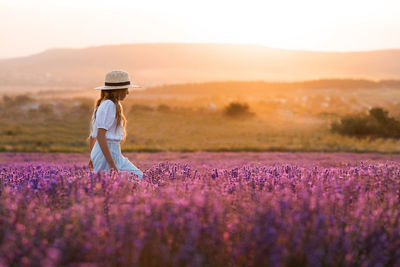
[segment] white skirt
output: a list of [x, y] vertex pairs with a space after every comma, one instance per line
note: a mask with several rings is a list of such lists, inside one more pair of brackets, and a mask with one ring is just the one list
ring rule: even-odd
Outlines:
[[[121, 154], [120, 143], [119, 141], [113, 141], [107, 140], [108, 146], [113, 159], [119, 171], [127, 171], [138, 176], [140, 182], [141, 178], [142, 180], [143, 172], [141, 171], [125, 157]], [[110, 171], [107, 160], [106, 160], [100, 147], [96, 139], [96, 141], [91, 152], [90, 157], [93, 164], [93, 169], [96, 173], [101, 170], [104, 170], [110, 173]]]

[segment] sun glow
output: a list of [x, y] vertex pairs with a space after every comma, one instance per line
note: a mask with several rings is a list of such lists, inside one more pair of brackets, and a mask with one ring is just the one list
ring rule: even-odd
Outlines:
[[53, 47], [80, 47], [107, 44], [149, 42], [179, 42], [244, 43], [265, 45], [278, 48], [334, 51], [365, 50], [400, 47], [400, 20], [396, 12], [400, 7], [400, 1], [341, 0], [331, 1], [305, 0], [301, 1], [262, 1], [258, 0], [236, 1], [219, 0], [187, 1], [174, 0], [166, 1], [151, 0], [140, 2], [124, 0], [109, 1], [81, 0], [58, 1], [42, 0], [35, 1], [21, 0], [2, 0], [0, 4], [0, 15], [2, 19], [0, 26], [0, 35], [9, 37], [2, 40], [0, 58], [10, 56], [26, 54]]

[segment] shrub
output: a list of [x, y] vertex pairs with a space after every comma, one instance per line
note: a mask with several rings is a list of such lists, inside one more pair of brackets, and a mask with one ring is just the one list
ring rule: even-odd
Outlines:
[[53, 114], [53, 106], [47, 103], [41, 103], [38, 110], [40, 110], [38, 111], [42, 114], [50, 115]]
[[2, 103], [3, 107], [8, 108], [12, 107], [19, 106], [23, 105], [27, 103], [34, 102], [34, 99], [27, 95], [18, 95], [14, 97], [9, 96], [7, 95], [3, 95]]
[[27, 103], [32, 102], [35, 100], [29, 96], [25, 95], [17, 95], [14, 100], [14, 102], [18, 105], [19, 105]]
[[2, 134], [10, 136], [15, 136], [22, 133], [22, 128], [19, 126], [8, 126], [10, 127], [6, 127], [2, 132]]
[[368, 136], [374, 138], [400, 138], [400, 122], [393, 118], [388, 116], [388, 112], [381, 108], [373, 108], [369, 110], [368, 115], [351, 115], [341, 118], [340, 123], [336, 122], [332, 123], [331, 128], [331, 132], [336, 132], [343, 135], [354, 136], [359, 138]]
[[129, 111], [129, 112], [140, 111], [138, 110], [147, 111], [151, 111], [154, 109], [151, 107], [146, 105], [140, 104], [136, 104], [132, 105]]
[[230, 117], [247, 117], [252, 116], [255, 114], [252, 112], [250, 112], [249, 105], [246, 103], [232, 102], [224, 108], [224, 114]]
[[164, 104], [160, 104], [157, 108], [157, 111], [164, 112], [170, 111], [171, 109], [168, 105]]
[[85, 103], [80, 103], [79, 105], [75, 106], [73, 106], [70, 110], [70, 114], [76, 116], [77, 116], [80, 118], [90, 119], [92, 115], [92, 111], [93, 113], [91, 106]]

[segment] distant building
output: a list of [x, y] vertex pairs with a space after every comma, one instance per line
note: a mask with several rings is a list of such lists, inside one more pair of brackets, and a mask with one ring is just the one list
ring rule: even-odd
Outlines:
[[26, 103], [20, 106], [21, 110], [26, 111], [32, 110], [36, 110], [40, 107], [40, 103], [36, 102], [28, 102], [30, 103]]
[[216, 110], [217, 109], [217, 105], [213, 103], [209, 103], [207, 107], [208, 110]]

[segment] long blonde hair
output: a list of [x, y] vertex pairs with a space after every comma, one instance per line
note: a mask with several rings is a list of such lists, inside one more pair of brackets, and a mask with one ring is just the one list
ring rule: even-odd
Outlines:
[[122, 126], [123, 134], [124, 136], [122, 141], [120, 142], [124, 143], [126, 139], [127, 132], [126, 131], [126, 124], [127, 122], [125, 117], [124, 114], [123, 108], [119, 100], [119, 96], [121, 91], [124, 90], [128, 90], [126, 89], [115, 89], [113, 90], [101, 90], [101, 94], [99, 99], [95, 102], [94, 109], [92, 117], [90, 132], [91, 133], [92, 132], [92, 128], [96, 119], [96, 113], [98, 108], [103, 100], [109, 99], [110, 100], [116, 105], [116, 117], [117, 121], [115, 129], [116, 130], [122, 121]]

